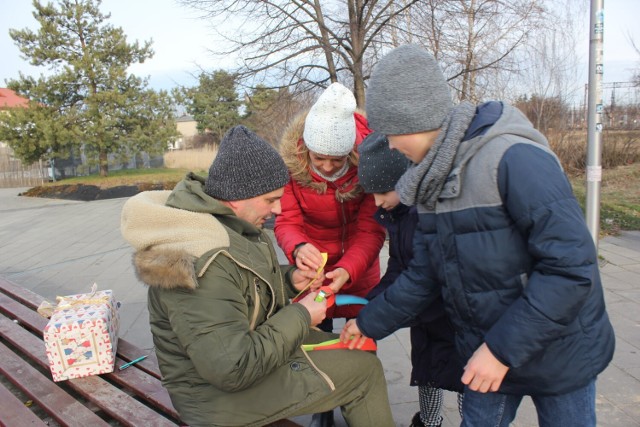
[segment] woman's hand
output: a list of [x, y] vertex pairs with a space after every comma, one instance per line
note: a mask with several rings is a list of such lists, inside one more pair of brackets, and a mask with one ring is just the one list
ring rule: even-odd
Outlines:
[[339, 267], [330, 272], [326, 273], [326, 278], [333, 281], [328, 285], [334, 293], [338, 293], [345, 283], [350, 279], [350, 275], [345, 268]]
[[304, 270], [311, 270], [315, 271], [322, 265], [323, 261], [321, 253], [313, 244], [309, 243], [305, 243], [304, 245], [298, 247], [294, 252], [294, 256], [296, 265], [299, 269]]

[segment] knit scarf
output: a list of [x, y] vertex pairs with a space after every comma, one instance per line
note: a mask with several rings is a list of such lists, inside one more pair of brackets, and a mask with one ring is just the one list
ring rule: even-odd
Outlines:
[[334, 175], [330, 176], [328, 176], [324, 174], [312, 164], [311, 167], [314, 172], [319, 176], [327, 181], [332, 182], [333, 182], [344, 176], [347, 172], [350, 166], [350, 165], [349, 161], [347, 161], [340, 170], [337, 171]]
[[417, 164], [412, 164], [399, 180], [395, 188], [399, 195], [402, 203], [408, 206], [420, 204], [425, 205], [428, 210], [434, 210], [438, 198], [444, 185], [446, 179], [451, 170], [460, 144], [475, 114], [475, 106], [466, 101], [453, 108], [446, 118], [434, 143], [422, 161]]

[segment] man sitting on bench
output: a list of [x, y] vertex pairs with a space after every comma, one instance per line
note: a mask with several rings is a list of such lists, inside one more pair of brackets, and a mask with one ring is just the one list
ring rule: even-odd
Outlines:
[[[243, 126], [236, 126], [225, 135], [206, 180], [191, 173], [171, 191], [143, 192], [129, 199], [122, 210], [122, 235], [135, 248], [134, 263], [139, 278], [147, 285], [151, 329], [164, 384], [183, 421], [192, 426], [259, 426], [284, 418], [327, 411], [340, 407], [349, 426], [393, 426], [385, 380], [379, 358], [366, 351], [333, 350], [305, 352], [300, 345], [326, 341], [339, 336], [312, 329], [325, 318], [326, 301], [314, 301], [324, 274], [279, 265], [271, 239], [263, 230], [264, 221], [280, 213], [280, 198], [289, 175], [283, 160], [269, 144]], [[295, 304], [288, 301], [311, 283], [312, 292]]]

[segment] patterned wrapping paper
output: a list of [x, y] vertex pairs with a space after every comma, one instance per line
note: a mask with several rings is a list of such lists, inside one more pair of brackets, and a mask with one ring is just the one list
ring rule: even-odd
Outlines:
[[114, 368], [117, 347], [119, 320], [118, 306], [110, 289], [86, 294], [79, 294], [61, 297], [44, 331], [44, 339], [46, 351], [54, 381], [60, 381], [112, 372]]

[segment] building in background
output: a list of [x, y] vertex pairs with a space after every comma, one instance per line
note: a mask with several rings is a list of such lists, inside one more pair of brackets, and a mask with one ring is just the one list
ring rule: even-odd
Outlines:
[[181, 136], [172, 143], [170, 141], [168, 148], [171, 150], [184, 149], [190, 146], [193, 139], [198, 133], [197, 127], [197, 123], [192, 116], [184, 114], [176, 119], [176, 123], [177, 129]]
[[27, 107], [29, 100], [18, 95], [12, 90], [7, 88], [0, 88], [0, 111], [7, 112], [12, 108], [21, 107]]

